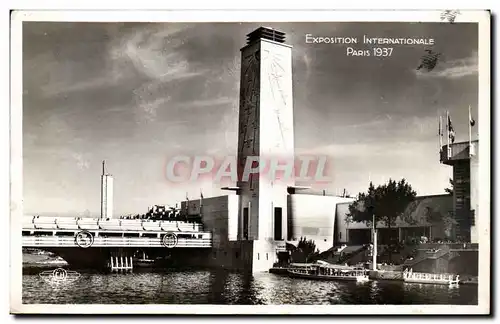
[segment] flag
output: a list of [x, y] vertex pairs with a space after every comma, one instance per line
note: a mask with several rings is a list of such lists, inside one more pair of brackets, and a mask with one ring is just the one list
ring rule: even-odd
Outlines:
[[443, 140], [443, 129], [442, 118], [443, 117], [439, 116], [439, 127], [438, 131], [439, 141], [439, 149], [440, 153], [442, 152]]
[[451, 120], [451, 119], [448, 115], [448, 126], [449, 136], [451, 143], [454, 143], [455, 137], [455, 133]]
[[472, 118], [471, 111], [471, 106], [469, 105], [469, 145], [469, 156], [474, 156], [475, 154], [475, 148], [472, 142], [472, 128], [475, 124], [475, 120]]
[[475, 124], [475, 120], [472, 118], [471, 113], [471, 108], [469, 105], [469, 119], [470, 125], [472, 128]]
[[200, 188], [200, 209], [199, 211], [200, 217], [203, 213], [203, 194]]

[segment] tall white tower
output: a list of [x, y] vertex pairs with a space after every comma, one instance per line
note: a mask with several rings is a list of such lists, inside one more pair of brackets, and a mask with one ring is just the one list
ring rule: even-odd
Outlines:
[[[239, 115], [238, 162], [238, 173], [241, 177], [248, 158], [258, 158], [272, 168], [270, 162], [280, 160], [282, 165], [287, 162], [293, 162], [294, 154], [292, 75], [292, 59], [291, 46], [284, 44], [285, 34], [273, 29], [261, 27], [247, 35], [247, 45], [241, 49], [240, 109]], [[287, 236], [287, 187], [294, 184], [293, 177], [277, 180], [273, 175], [260, 173], [247, 180], [240, 180], [238, 184], [240, 196], [240, 205], [238, 219], [238, 240], [254, 242], [245, 246], [252, 246], [252, 272], [268, 270], [276, 260], [276, 248], [279, 242], [283, 243]]]
[[101, 187], [101, 219], [111, 219], [113, 216], [113, 179], [112, 175], [106, 173], [105, 166], [105, 161], [103, 161], [102, 164]]

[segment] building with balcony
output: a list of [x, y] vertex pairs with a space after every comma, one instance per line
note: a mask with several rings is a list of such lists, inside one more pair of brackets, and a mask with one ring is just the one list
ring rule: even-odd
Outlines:
[[457, 240], [474, 243], [478, 243], [478, 235], [476, 226], [478, 211], [478, 200], [479, 180], [478, 176], [479, 144], [479, 140], [469, 142], [460, 142], [442, 146], [440, 154], [440, 163], [453, 167], [453, 181], [454, 185], [453, 200], [453, 213], [457, 223], [455, 235]]

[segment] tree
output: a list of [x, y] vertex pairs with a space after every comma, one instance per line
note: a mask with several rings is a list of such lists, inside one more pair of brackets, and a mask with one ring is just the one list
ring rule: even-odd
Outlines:
[[453, 195], [454, 191], [454, 183], [453, 179], [450, 178], [449, 181], [451, 187], [450, 188], [446, 188], [444, 189], [446, 193], [451, 194], [449, 195]]
[[[374, 218], [376, 224], [380, 222], [385, 225], [391, 234], [391, 229], [395, 224], [396, 219], [406, 211], [409, 204], [413, 202], [416, 196], [416, 193], [404, 178], [398, 182], [390, 178], [388, 183], [375, 187], [371, 181], [367, 193], [359, 193], [355, 201], [348, 206], [349, 211], [346, 215], [346, 222], [362, 222], [371, 227]], [[389, 249], [389, 260], [391, 261], [391, 249]]]
[[444, 239], [448, 240], [452, 240], [453, 231], [457, 223], [454, 216], [452, 210], [445, 214], [443, 214], [438, 210], [433, 210], [429, 207], [426, 207], [424, 216], [429, 223], [435, 224], [439, 224], [443, 229], [444, 235], [445, 235]]
[[301, 237], [298, 243], [296, 248], [292, 252], [292, 259], [296, 262], [307, 262], [311, 261], [319, 254], [319, 250], [317, 249], [315, 244], [313, 240], [308, 240], [304, 237]]

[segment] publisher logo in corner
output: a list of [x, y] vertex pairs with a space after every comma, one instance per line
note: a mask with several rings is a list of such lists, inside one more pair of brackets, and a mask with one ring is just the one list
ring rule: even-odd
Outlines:
[[81, 275], [78, 273], [79, 272], [66, 270], [62, 268], [56, 268], [58, 269], [44, 271], [40, 273], [39, 272], [40, 279], [41, 278], [45, 281], [51, 284], [59, 284], [70, 283], [75, 281], [79, 279]]

